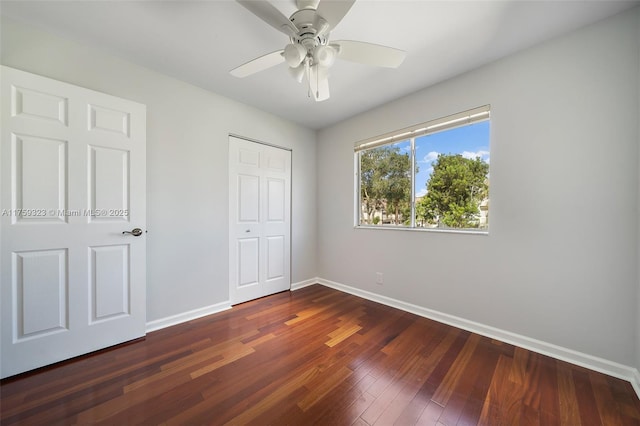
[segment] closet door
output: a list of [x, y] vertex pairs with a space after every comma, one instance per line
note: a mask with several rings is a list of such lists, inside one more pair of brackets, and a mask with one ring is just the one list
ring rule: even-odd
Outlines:
[[229, 223], [230, 287], [231, 304], [235, 304], [290, 289], [290, 260], [291, 162], [291, 151], [245, 140], [231, 136], [229, 144]]

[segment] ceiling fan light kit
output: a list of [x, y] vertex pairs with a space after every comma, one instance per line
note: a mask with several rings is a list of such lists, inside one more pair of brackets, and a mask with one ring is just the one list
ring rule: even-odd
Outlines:
[[297, 0], [298, 9], [289, 19], [270, 3], [266, 1], [246, 0], [235, 0], [266, 23], [289, 37], [290, 43], [282, 50], [273, 52], [250, 61], [230, 71], [233, 76], [242, 78], [269, 68], [283, 62], [287, 63], [291, 75], [299, 82], [307, 78], [309, 96], [318, 101], [329, 99], [328, 71], [337, 58], [374, 66], [396, 68], [403, 62], [407, 52], [390, 47], [357, 41], [336, 41], [329, 43], [330, 33], [352, 7], [355, 0], [335, 1]]
[[290, 67], [289, 70], [290, 73], [293, 77], [298, 83], [301, 83], [305, 75], [306, 67], [304, 63], [299, 65], [299, 66], [294, 68]]
[[319, 65], [323, 67], [331, 67], [334, 63], [337, 55], [336, 49], [332, 46], [324, 45], [320, 45], [315, 48], [313, 52], [314, 61]]
[[283, 55], [289, 67], [293, 68], [297, 68], [304, 60], [307, 54], [307, 52], [302, 45], [293, 43], [287, 45], [284, 50]]

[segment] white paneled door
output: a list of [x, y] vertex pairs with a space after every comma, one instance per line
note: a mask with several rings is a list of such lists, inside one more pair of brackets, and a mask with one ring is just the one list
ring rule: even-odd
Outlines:
[[286, 150], [230, 136], [229, 147], [229, 174], [230, 260], [230, 296], [232, 305], [290, 289], [290, 227], [291, 199], [291, 152]]
[[146, 272], [146, 211], [145, 194], [146, 106], [3, 66], [0, 71], [1, 115], [0, 185], [2, 190], [0, 226], [1, 294], [1, 377], [6, 377], [139, 337], [145, 334], [146, 310], [145, 290]]

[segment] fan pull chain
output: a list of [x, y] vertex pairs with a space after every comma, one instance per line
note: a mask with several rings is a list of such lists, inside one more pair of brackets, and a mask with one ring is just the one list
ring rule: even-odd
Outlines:
[[307, 76], [308, 84], [308, 98], [311, 98], [312, 94], [312, 90], [311, 73], [311, 69], [310, 65], [309, 58], [306, 58], [305, 63], [306, 72]]

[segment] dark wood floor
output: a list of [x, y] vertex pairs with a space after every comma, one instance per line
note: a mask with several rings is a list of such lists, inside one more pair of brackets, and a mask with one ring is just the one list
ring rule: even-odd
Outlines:
[[286, 292], [236, 306], [232, 310], [148, 334], [147, 338], [0, 382], [1, 424], [107, 424], [111, 425], [140, 424], [193, 425], [207, 424], [304, 425], [477, 425], [607, 425], [640, 424], [640, 403], [630, 383], [334, 290], [316, 285], [291, 293]]

